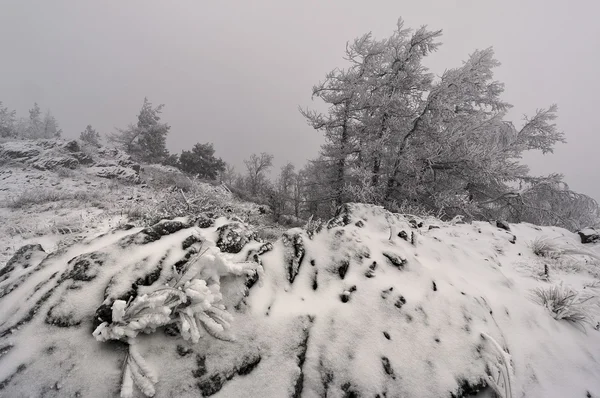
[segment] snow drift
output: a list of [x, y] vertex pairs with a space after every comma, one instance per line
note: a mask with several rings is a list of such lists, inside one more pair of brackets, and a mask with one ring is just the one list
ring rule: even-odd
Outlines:
[[[124, 227], [90, 238], [52, 254], [35, 245], [19, 250], [0, 273], [0, 396], [119, 396], [126, 372], [127, 338], [98, 342], [91, 333], [102, 325], [113, 333], [123, 320], [124, 306], [154, 292], [175, 286], [180, 270], [195, 268], [197, 290], [208, 296], [233, 318], [226, 317], [227, 338], [201, 328], [196, 338], [190, 338], [190, 329], [173, 322], [136, 336], [134, 355], [158, 382], [150, 389], [128, 385], [134, 395], [177, 396], [265, 397], [455, 397], [490, 394], [518, 397], [583, 397], [600, 395], [600, 333], [596, 329], [599, 308], [594, 305], [600, 285], [594, 246], [583, 248], [577, 235], [562, 229], [525, 224], [509, 225], [509, 231], [487, 223], [446, 223], [390, 213], [377, 206], [351, 204], [341, 207], [336, 217], [326, 223], [312, 223], [308, 229], [291, 229], [274, 244], [260, 242], [251, 227], [233, 218], [168, 219], [147, 229]], [[558, 321], [549, 308], [536, 301], [532, 291], [562, 284], [587, 299], [585, 322]], [[574, 254], [548, 255], [534, 253], [530, 245], [536, 238], [546, 239]]]

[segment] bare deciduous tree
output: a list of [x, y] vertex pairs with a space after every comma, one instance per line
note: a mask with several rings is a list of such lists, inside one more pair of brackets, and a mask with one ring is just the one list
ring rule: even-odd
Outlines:
[[272, 167], [273, 155], [264, 152], [259, 155], [253, 153], [248, 160], [244, 160], [247, 170], [248, 187], [252, 195], [255, 196], [260, 192], [265, 185], [266, 182], [265, 173]]

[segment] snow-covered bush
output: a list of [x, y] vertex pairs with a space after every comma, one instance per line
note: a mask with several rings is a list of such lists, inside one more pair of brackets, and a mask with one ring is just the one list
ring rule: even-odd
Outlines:
[[536, 238], [530, 243], [530, 247], [535, 255], [539, 257], [544, 257], [548, 258], [555, 259], [559, 258], [563, 251], [553, 240], [546, 238]]
[[16, 209], [38, 204], [44, 204], [52, 202], [71, 201], [89, 202], [100, 197], [98, 191], [71, 191], [52, 189], [41, 188], [24, 191], [15, 196], [9, 197], [4, 205], [9, 208]]
[[132, 221], [139, 221], [144, 225], [151, 225], [163, 219], [178, 217], [194, 216], [204, 212], [211, 212], [217, 215], [222, 215], [226, 209], [240, 211], [233, 211], [233, 213], [243, 214], [243, 210], [236, 209], [237, 203], [230, 192], [223, 186], [215, 186], [194, 180], [187, 180], [191, 184], [187, 189], [183, 189], [172, 186], [168, 189], [164, 188], [159, 190], [152, 198], [131, 206], [125, 213], [129, 216]]
[[262, 272], [261, 265], [254, 263], [232, 263], [221, 256], [219, 249], [213, 247], [202, 252], [179, 273], [174, 267], [172, 280], [164, 286], [158, 286], [152, 291], [127, 302], [123, 300], [115, 300], [112, 305], [112, 323], [104, 322], [97, 327], [92, 335], [99, 341], [118, 340], [126, 342], [130, 347], [124, 364], [121, 397], [131, 397], [133, 393], [133, 384], [137, 385], [146, 396], [153, 396], [158, 378], [138, 352], [136, 346], [136, 338], [139, 333], [152, 333], [158, 328], [174, 324], [184, 339], [197, 343], [204, 332], [215, 338], [229, 341], [234, 339], [228, 332], [233, 319], [224, 304], [220, 288], [220, 277], [227, 275], [249, 275]]
[[580, 325], [591, 322], [590, 315], [591, 306], [598, 296], [588, 294], [583, 295], [569, 287], [561, 284], [545, 288], [537, 288], [533, 290], [534, 300], [546, 308], [556, 320], [566, 320]]
[[580, 261], [575, 256], [585, 256], [596, 260], [600, 260], [600, 257], [597, 253], [587, 250], [561, 245], [558, 241], [544, 237], [537, 238], [530, 242], [529, 246], [538, 257], [542, 257], [554, 260], [559, 260], [556, 265], [561, 266], [566, 264], [558, 264], [567, 262], [564, 261], [566, 256], [571, 256], [569, 263], [575, 263], [575, 267]]
[[315, 219], [311, 216], [304, 227], [309, 237], [313, 236], [317, 233], [321, 231], [325, 224], [323, 220], [319, 218]]

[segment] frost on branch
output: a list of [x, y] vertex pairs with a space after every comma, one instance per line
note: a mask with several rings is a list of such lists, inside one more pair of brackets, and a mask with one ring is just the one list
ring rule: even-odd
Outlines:
[[255, 273], [262, 276], [262, 268], [259, 264], [250, 262], [233, 263], [222, 257], [218, 248], [210, 248], [201, 253], [190, 265], [179, 273], [174, 268], [172, 281], [163, 286], [157, 286], [154, 291], [141, 295], [130, 301], [115, 300], [112, 305], [112, 319], [110, 323], [103, 321], [92, 334], [98, 341], [119, 340], [129, 343], [129, 352], [123, 366], [121, 397], [132, 397], [134, 383], [147, 396], [153, 396], [158, 378], [144, 360], [136, 347], [136, 336], [140, 333], [153, 333], [157, 328], [172, 324], [176, 325], [184, 339], [197, 343], [204, 333], [221, 340], [233, 341], [229, 331], [233, 318], [224, 305], [220, 287], [220, 277], [227, 275], [250, 275]]

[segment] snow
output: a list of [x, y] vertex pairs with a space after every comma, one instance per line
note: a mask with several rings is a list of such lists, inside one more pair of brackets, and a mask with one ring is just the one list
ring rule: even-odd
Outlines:
[[[342, 379], [357, 385], [370, 394], [382, 394], [382, 384], [395, 396], [438, 397], [456, 389], [459, 378], [474, 382], [485, 373], [486, 361], [478, 361], [480, 345], [487, 351], [493, 351], [480, 336], [484, 332], [508, 348], [515, 364], [514, 375], [516, 396], [577, 396], [588, 391], [600, 391], [600, 368], [595, 361], [599, 361], [600, 334], [591, 328], [586, 334], [569, 322], [557, 322], [545, 310], [530, 299], [532, 287], [548, 285], [517, 267], [524, 261], [544, 268], [527, 244], [538, 236], [556, 238], [569, 245], [578, 245], [576, 235], [557, 228], [539, 228], [524, 224], [510, 226], [517, 237], [515, 245], [510, 243], [512, 234], [486, 223], [443, 225], [438, 229], [419, 228], [419, 247], [389, 234], [390, 230], [409, 230], [408, 221], [384, 217], [385, 212], [372, 207], [359, 207], [353, 210], [353, 222], [363, 219], [365, 226], [361, 228], [350, 225], [320, 232], [311, 240], [305, 237], [306, 257], [293, 284], [289, 284], [280, 268], [276, 270], [283, 248], [281, 244], [263, 257], [266, 275], [265, 287], [251, 291], [249, 305], [257, 317], [268, 312], [271, 318], [293, 314], [311, 314], [316, 319], [311, 329], [311, 340], [322, 343], [310, 344], [307, 354], [305, 386], [308, 396], [324, 394], [321, 378], [323, 364]], [[585, 272], [573, 275], [558, 268], [551, 267], [552, 282], [568, 278], [577, 290], [583, 288], [582, 281], [593, 279]], [[381, 254], [391, 250], [407, 258], [407, 265], [401, 270], [391, 266]], [[340, 259], [349, 255], [352, 261], [343, 281], [334, 270]], [[387, 377], [380, 361], [386, 356], [397, 378]], [[378, 264], [373, 278], [363, 278], [368, 265], [374, 261]], [[352, 286], [357, 286], [346, 304], [338, 298]], [[312, 280], [317, 268], [318, 291], [312, 291]], [[364, 251], [371, 252], [368, 259], [357, 261], [357, 256]], [[315, 260], [317, 267], [311, 267], [308, 260]], [[392, 288], [385, 300], [381, 296]]]
[[[456, 393], [463, 382], [496, 384], [500, 392], [509, 382], [513, 397], [580, 397], [600, 395], [600, 332], [593, 328], [600, 318], [597, 300], [589, 309], [592, 322], [584, 326], [557, 319], [532, 297], [532, 290], [562, 284], [576, 291], [600, 295], [599, 245], [582, 245], [578, 235], [560, 228], [515, 224], [508, 232], [486, 222], [467, 224], [426, 219], [422, 227], [415, 227], [411, 216], [392, 214], [376, 206], [351, 204], [348, 223], [337, 220], [310, 237], [300, 228], [289, 230], [270, 251], [260, 256], [259, 281], [243, 299], [246, 274], [257, 266], [247, 262], [248, 253], [261, 247], [262, 242], [252, 241], [239, 253], [221, 253], [217, 246], [218, 228], [233, 221], [223, 217], [204, 230], [179, 219], [185, 226], [154, 241], [142, 243], [141, 228], [119, 229], [127, 218], [79, 203], [59, 203], [55, 205], [34, 205], [24, 209], [0, 208], [0, 214], [14, 226], [32, 230], [35, 223], [50, 223], [53, 217], [79, 231], [65, 236], [50, 229], [39, 229], [41, 235], [0, 232], [2, 265], [24, 243], [41, 243], [48, 255], [34, 257], [29, 268], [18, 268], [0, 283], [0, 304], [0, 379], [2, 396], [142, 396], [142, 389], [157, 396], [200, 396], [200, 385], [221, 374], [224, 381], [214, 397], [291, 397], [301, 384], [303, 396], [343, 396], [355, 391], [363, 396], [441, 397]], [[190, 322], [181, 336], [167, 336], [161, 328], [150, 334], [137, 334], [132, 344], [96, 341], [91, 323], [100, 304], [112, 304], [113, 320], [125, 319], [127, 302], [120, 299], [136, 281], [161, 268], [156, 282], [138, 288], [140, 302], [171, 280], [174, 265], [188, 253], [181, 243], [192, 235], [200, 240], [191, 247], [203, 253], [187, 267], [182, 293], [209, 317], [202, 319], [217, 335], [226, 328], [231, 338], [224, 342], [204, 333], [192, 334]], [[54, 173], [12, 168], [0, 170], [11, 185], [3, 198], [26, 190], [37, 184], [52, 188]], [[113, 192], [97, 178], [85, 185], [80, 174], [62, 180], [67, 191], [93, 185], [111, 208], [126, 192]], [[537, 239], [548, 239], [560, 248], [558, 258], [537, 257], [529, 246]], [[60, 279], [74, 270], [76, 261], [94, 254], [101, 258], [78, 278]], [[74, 323], [61, 326], [47, 322], [49, 315]], [[13, 328], [34, 309], [31, 320]], [[151, 195], [138, 188], [133, 195]], [[541, 277], [547, 264], [550, 278]], [[212, 325], [213, 316], [223, 321]], [[405, 231], [407, 241], [398, 236]]]

